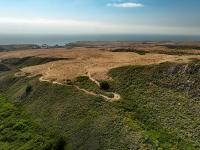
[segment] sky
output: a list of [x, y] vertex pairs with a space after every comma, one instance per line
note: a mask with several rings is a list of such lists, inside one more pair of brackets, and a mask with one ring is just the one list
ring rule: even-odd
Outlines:
[[200, 35], [200, 0], [0, 0], [0, 34], [73, 34], [151, 34], [184, 35]]

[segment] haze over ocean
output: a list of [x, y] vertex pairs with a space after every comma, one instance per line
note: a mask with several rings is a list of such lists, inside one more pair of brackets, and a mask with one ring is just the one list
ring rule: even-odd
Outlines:
[[61, 35], [55, 34], [57, 35], [49, 34], [51, 35], [23, 34], [1, 34], [0, 37], [0, 43], [1, 45], [6, 44], [39, 44], [39, 45], [43, 44], [54, 45], [58, 44], [59, 45], [63, 45], [71, 42], [82, 41], [200, 41], [200, 36], [195, 36], [187, 35], [189, 36], [183, 35], [149, 35], [129, 34], [131, 35], [123, 34], [119, 34], [113, 35], [115, 34], [105, 35]]

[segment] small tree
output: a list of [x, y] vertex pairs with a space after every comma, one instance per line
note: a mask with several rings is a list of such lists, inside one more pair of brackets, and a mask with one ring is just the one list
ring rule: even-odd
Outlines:
[[32, 90], [32, 86], [30, 85], [29, 84], [26, 88], [26, 95], [28, 95]]
[[66, 142], [65, 141], [62, 137], [59, 137], [55, 142], [53, 145], [53, 149], [56, 150], [64, 150]]
[[109, 83], [106, 81], [102, 81], [100, 84], [100, 88], [103, 90], [108, 90], [110, 87]]

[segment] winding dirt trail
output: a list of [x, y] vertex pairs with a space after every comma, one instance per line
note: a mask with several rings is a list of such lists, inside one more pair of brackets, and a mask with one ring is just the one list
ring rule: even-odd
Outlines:
[[81, 91], [89, 95], [101, 97], [105, 99], [107, 101], [112, 102], [117, 101], [122, 97], [118, 94], [110, 92], [111, 93], [115, 96], [112, 98], [109, 97], [102, 94], [97, 94], [93, 92], [87, 90], [79, 87], [79, 86], [74, 85], [74, 87], [80, 91]]
[[[86, 94], [94, 96], [99, 96], [105, 99], [105, 100], [110, 102], [117, 101], [122, 98], [121, 97], [119, 94], [112, 92], [104, 92], [108, 94], [113, 94], [113, 98], [111, 98], [105, 95], [101, 94], [97, 94], [94, 92], [89, 91], [85, 89], [78, 87], [80, 86], [74, 85], [73, 86], [80, 91], [85, 93]], [[43, 76], [39, 78], [40, 82], [47, 82], [59, 85], [65, 85], [65, 84], [55, 81], [53, 81], [53, 82], [47, 79], [43, 79], [45, 78]], [[88, 71], [87, 75], [91, 81], [95, 83], [99, 88], [100, 86], [100, 85], [99, 81], [98, 81], [92, 77], [90, 73]], [[49, 67], [46, 73], [45, 73], [48, 77], [48, 75], [51, 71], [51, 68], [53, 68], [54, 64], [52, 62], [51, 67]]]
[[95, 79], [91, 76], [90, 72], [87, 72], [87, 75], [91, 81], [92, 81], [97, 85], [100, 87], [100, 83]]
[[[107, 100], [112, 101], [117, 101], [122, 98], [121, 97], [119, 94], [112, 92], [105, 92], [108, 94], [113, 94], [114, 97], [112, 98], [109, 97], [101, 94], [98, 95], [100, 96]], [[87, 74], [90, 80], [94, 82], [94, 83], [100, 87], [100, 85], [99, 81], [98, 81], [92, 77], [90, 73], [88, 72]]]

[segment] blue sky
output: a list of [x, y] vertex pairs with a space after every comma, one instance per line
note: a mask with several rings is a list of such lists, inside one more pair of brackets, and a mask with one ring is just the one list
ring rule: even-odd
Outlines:
[[46, 34], [175, 34], [196, 35], [200, 35], [200, 0], [0, 0], [0, 33], [32, 33], [39, 34], [37, 33]]

